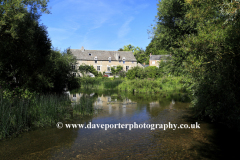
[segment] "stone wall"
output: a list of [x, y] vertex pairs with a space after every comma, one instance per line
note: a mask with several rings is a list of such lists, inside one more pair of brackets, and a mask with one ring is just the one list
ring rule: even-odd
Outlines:
[[[126, 67], [129, 66], [129, 70], [130, 69], [138, 65], [137, 62], [133, 62], [125, 61], [124, 65], [122, 60], [120, 61], [110, 61], [112, 62], [106, 61], [97, 61], [97, 63], [94, 62], [96, 61], [82, 61], [78, 60], [77, 63], [77, 67], [76, 65], [77, 69], [80, 65], [86, 64], [84, 65], [93, 65], [96, 70], [99, 68], [96, 66], [100, 66], [100, 72], [107, 72], [108, 67], [112, 67], [116, 66], [117, 67], [119, 65], [123, 66], [123, 70], [126, 71]], [[141, 66], [140, 64], [139, 66]]]

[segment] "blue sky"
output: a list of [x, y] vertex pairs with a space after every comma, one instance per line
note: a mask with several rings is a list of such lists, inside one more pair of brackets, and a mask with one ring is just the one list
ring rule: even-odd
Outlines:
[[69, 47], [72, 49], [80, 49], [83, 45], [86, 50], [110, 50], [115, 51], [124, 46], [130, 44], [145, 49], [151, 40], [146, 30], [151, 30], [151, 24], [154, 24], [154, 20], [157, 13], [157, 0], [50, 0], [48, 4], [51, 14], [43, 14], [40, 22], [47, 26], [47, 30], [52, 43], [53, 47], [63, 50]]

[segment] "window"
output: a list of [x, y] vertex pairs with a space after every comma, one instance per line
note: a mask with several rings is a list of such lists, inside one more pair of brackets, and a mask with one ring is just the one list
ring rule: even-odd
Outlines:
[[107, 71], [111, 71], [111, 67], [109, 66], [107, 66]]
[[123, 57], [122, 60], [123, 60], [123, 64], [125, 64], [125, 57]]
[[109, 62], [110, 64], [111, 62], [111, 57], [108, 58]]
[[116, 68], [117, 70], [117, 66], [113, 66], [115, 70]]
[[100, 71], [100, 66], [97, 66], [97, 71]]
[[73, 94], [73, 97], [76, 97], [76, 94]]
[[129, 66], [126, 66], [126, 71], [130, 70], [129, 69]]
[[76, 77], [76, 73], [73, 73], [73, 76]]
[[134, 62], [135, 61], [132, 61], [132, 65]]
[[75, 65], [72, 65], [72, 70], [75, 70]]
[[97, 56], [94, 57], [95, 63], [97, 63]]
[[90, 56], [93, 54], [89, 53], [89, 57]]
[[152, 64], [155, 64], [155, 61], [152, 61]]

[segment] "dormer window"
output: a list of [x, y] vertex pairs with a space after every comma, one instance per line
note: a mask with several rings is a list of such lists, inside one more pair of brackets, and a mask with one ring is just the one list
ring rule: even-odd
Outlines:
[[123, 59], [123, 64], [125, 64], [125, 57], [123, 57], [123, 58], [122, 61]]
[[111, 62], [111, 57], [108, 58], [109, 62], [110, 64]]
[[89, 57], [90, 56], [93, 54], [89, 53]]
[[97, 56], [94, 57], [95, 63], [97, 63]]
[[120, 56], [118, 56], [119, 61], [120, 60]]

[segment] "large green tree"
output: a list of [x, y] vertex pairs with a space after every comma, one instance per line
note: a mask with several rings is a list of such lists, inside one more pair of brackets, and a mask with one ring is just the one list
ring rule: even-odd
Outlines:
[[[177, 48], [181, 47], [178, 42], [184, 38], [184, 35], [188, 35], [192, 33], [196, 33], [196, 30], [194, 28], [194, 24], [192, 23], [190, 24], [185, 21], [185, 16], [188, 10], [189, 10], [189, 6], [185, 5], [185, 4], [184, 0], [162, 0], [157, 4], [158, 6], [158, 10], [156, 18], [156, 23], [149, 32], [153, 35], [150, 43], [147, 47], [145, 52], [149, 55], [151, 52], [153, 56], [154, 55], [162, 55], [169, 54], [173, 55], [173, 50]], [[180, 66], [185, 59], [184, 60], [185, 55], [179, 55], [178, 53], [178, 56], [172, 57], [172, 59], [179, 62], [178, 65], [176, 62], [176, 65]]]
[[49, 13], [49, 11], [47, 8], [47, 4], [48, 0], [0, 0], [0, 33], [1, 39], [4, 34], [9, 34], [15, 39], [19, 38], [20, 35], [19, 34], [18, 30], [19, 26], [25, 19], [27, 14], [30, 13], [34, 14], [35, 15], [39, 15], [42, 13]]
[[[16, 82], [19, 86], [23, 86], [35, 90], [40, 90], [51, 87], [51, 83], [47, 77], [48, 70], [45, 66], [50, 54], [51, 48], [51, 42], [48, 36], [45, 26], [39, 24], [38, 21], [39, 15], [38, 15], [25, 11], [23, 19], [19, 22], [17, 28], [12, 32], [7, 33], [7, 28], [5, 31], [1, 30], [0, 47], [0, 76], [1, 80], [8, 81], [12, 81]], [[17, 36], [13, 36], [12, 33]], [[6, 25], [2, 28], [7, 27]]]
[[[77, 79], [73, 77], [72, 73], [73, 71], [71, 65], [75, 65], [76, 59], [71, 54], [69, 49], [61, 53], [60, 51], [51, 48], [51, 40], [50, 40], [45, 26], [39, 23], [39, 19], [42, 13], [49, 13], [47, 6], [48, 0], [6, 0], [0, 0], [0, 73], [0, 83], [5, 84], [11, 82], [13, 87], [17, 86], [23, 89], [27, 89], [31, 91], [42, 92], [61, 92], [68, 84], [73, 83], [69, 86], [78, 86]], [[76, 83], [77, 85], [71, 85]]]
[[146, 55], [144, 50], [143, 49], [138, 47], [138, 46], [136, 47], [130, 44], [129, 45], [125, 45], [124, 47], [119, 49], [118, 51], [132, 51], [137, 61], [137, 63], [144, 63], [144, 62], [148, 63], [149, 60], [148, 55]]
[[240, 64], [239, 66], [240, 56], [239, 50], [240, 42], [240, 17], [239, 10], [240, 6], [239, 2], [235, 1], [209, 0], [204, 0], [200, 2], [196, 0], [189, 0], [185, 2], [189, 9], [185, 17], [185, 21], [191, 25], [196, 24], [197, 34], [185, 35], [183, 40], [178, 42], [181, 47], [175, 51], [175, 55], [185, 55], [187, 69], [191, 75], [192, 90], [194, 95], [194, 99], [193, 104], [197, 110], [197, 114], [204, 118], [209, 118], [213, 121], [220, 121], [231, 125], [240, 123], [239, 118], [239, 104], [240, 82], [239, 83], [240, 75]]
[[48, 76], [50, 77], [50, 81], [52, 84], [52, 88], [50, 88], [50, 91], [59, 93], [63, 91], [66, 86], [68, 85], [68, 87], [72, 88], [73, 86], [80, 87], [79, 84], [79, 80], [75, 77], [74, 77], [72, 73], [77, 71], [72, 68], [72, 65], [76, 65], [76, 59], [71, 53], [70, 49], [66, 49], [65, 51], [61, 52], [58, 50], [53, 48], [51, 51], [50, 58], [47, 62], [47, 66], [44, 67], [48, 68], [48, 73], [50, 73]]

